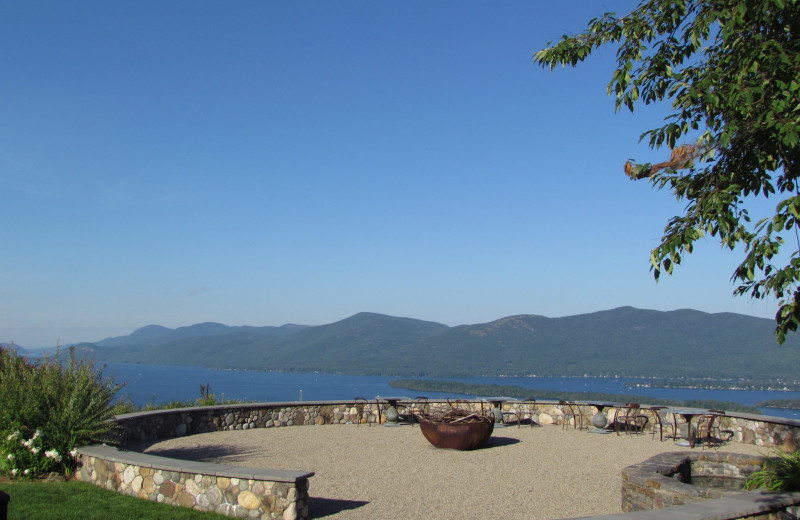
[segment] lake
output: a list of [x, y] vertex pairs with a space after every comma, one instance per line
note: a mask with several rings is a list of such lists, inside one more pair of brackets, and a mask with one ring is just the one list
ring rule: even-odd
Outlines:
[[[315, 373], [264, 372], [256, 371], [211, 369], [197, 367], [152, 365], [121, 363], [107, 363], [106, 373], [119, 382], [128, 382], [119, 395], [127, 395], [136, 405], [144, 405], [150, 402], [161, 404], [171, 401], [189, 401], [200, 397], [200, 385], [208, 384], [217, 398], [258, 401], [290, 401], [347, 400], [356, 397], [372, 398], [378, 395], [418, 395], [413, 391], [389, 387], [388, 383], [400, 377], [367, 376]], [[800, 398], [800, 392], [689, 389], [628, 387], [625, 383], [643, 381], [620, 378], [508, 377], [452, 379], [468, 383], [508, 385], [540, 390], [560, 390], [566, 392], [598, 392], [680, 400], [705, 399], [736, 402], [747, 405], [770, 399]], [[764, 414], [800, 420], [800, 410], [776, 409], [764, 409]], [[428, 398], [457, 397], [475, 397], [456, 394], [425, 392]]]

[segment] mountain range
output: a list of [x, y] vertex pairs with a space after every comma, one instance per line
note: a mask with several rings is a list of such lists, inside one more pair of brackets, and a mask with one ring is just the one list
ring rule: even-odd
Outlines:
[[77, 350], [99, 361], [259, 370], [335, 372], [368, 375], [431, 377], [513, 376], [597, 376], [740, 379], [796, 379], [800, 362], [800, 338], [792, 334], [782, 347], [775, 342], [773, 320], [732, 313], [708, 313], [687, 309], [666, 312], [623, 307], [599, 312], [556, 318], [533, 315], [510, 316], [487, 323], [452, 327], [434, 322], [364, 312], [327, 325], [309, 326], [288, 324], [278, 327], [233, 327], [211, 322], [173, 329], [150, 324], [126, 336], [75, 345]]

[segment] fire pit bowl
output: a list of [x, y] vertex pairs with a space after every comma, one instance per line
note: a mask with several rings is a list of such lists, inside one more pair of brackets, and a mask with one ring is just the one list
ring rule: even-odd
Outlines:
[[434, 446], [438, 448], [460, 450], [464, 451], [477, 449], [487, 441], [493, 432], [494, 420], [487, 416], [475, 414], [452, 420], [427, 416], [417, 416], [421, 430], [426, 439]]

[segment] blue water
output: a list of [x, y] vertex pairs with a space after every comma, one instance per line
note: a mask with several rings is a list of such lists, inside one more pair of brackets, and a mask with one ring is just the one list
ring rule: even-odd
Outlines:
[[[201, 385], [208, 384], [217, 398], [258, 401], [307, 401], [352, 399], [356, 397], [372, 398], [378, 395], [415, 397], [416, 392], [390, 387], [388, 383], [395, 378], [376, 376], [360, 376], [316, 373], [297, 373], [210, 369], [196, 367], [109, 363], [105, 372], [119, 382], [127, 382], [120, 395], [127, 395], [137, 406], [152, 402], [159, 404], [171, 401], [189, 401], [199, 398]], [[507, 385], [544, 390], [562, 390], [566, 392], [598, 392], [680, 400], [705, 399], [736, 402], [749, 405], [770, 399], [800, 398], [800, 392], [653, 388], [624, 386], [626, 382], [643, 382], [639, 380], [600, 378], [569, 378], [555, 377], [518, 378], [514, 377], [491, 378], [481, 377], [454, 380], [471, 383]], [[800, 410], [776, 409], [765, 409], [764, 414], [800, 420]], [[446, 397], [475, 397], [458, 394], [424, 392], [429, 398]]]

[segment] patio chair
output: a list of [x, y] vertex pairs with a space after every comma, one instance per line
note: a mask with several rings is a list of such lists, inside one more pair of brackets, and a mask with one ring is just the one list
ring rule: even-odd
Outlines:
[[573, 425], [573, 428], [579, 430], [588, 429], [588, 427], [583, 426], [583, 415], [580, 406], [572, 401], [559, 401], [559, 409], [562, 411], [563, 415], [562, 429], [567, 429], [571, 421]]
[[427, 413], [429, 405], [428, 402], [428, 398], [424, 396], [417, 396], [406, 406], [406, 410], [408, 422], [413, 426], [416, 416], [420, 415], [424, 415]]
[[718, 415], [717, 420], [715, 423], [719, 435], [719, 439], [720, 443], [724, 442], [728, 442], [732, 440], [735, 434], [733, 430], [729, 429], [723, 429], [723, 420], [726, 414], [724, 410], [713, 410], [709, 410], [709, 411]]
[[616, 433], [619, 435], [621, 429], [625, 434], [637, 433], [643, 433], [649, 419], [647, 415], [642, 413], [640, 404], [636, 403], [628, 403], [623, 407], [618, 409], [614, 421]]
[[[472, 413], [473, 411], [470, 400], [464, 399], [457, 399], [453, 400], [447, 399], [448, 404], [453, 408], [456, 409]], [[483, 405], [483, 401], [478, 401], [480, 408], [480, 414], [484, 414]]]
[[[731, 439], [734, 433], [730, 430], [721, 431], [721, 419], [725, 416], [725, 412], [721, 410], [709, 410], [709, 414], [700, 415], [696, 429], [697, 440], [702, 444], [703, 448], [707, 447], [710, 448], [721, 444]], [[723, 433], [728, 435], [727, 439], [722, 438]]]
[[645, 432], [645, 429], [649, 421], [649, 415], [642, 409], [640, 405], [634, 406], [629, 409], [629, 413], [626, 419], [627, 427], [627, 433], [632, 434], [641, 434]]
[[677, 438], [677, 432], [675, 416], [673, 413], [671, 419], [667, 416], [670, 414], [666, 410], [666, 406], [656, 406], [649, 408], [653, 413], [654, 420], [651, 432], [653, 440], [657, 431], [660, 435], [660, 439], [663, 443], [664, 438]]
[[711, 447], [715, 440], [718, 430], [714, 423], [718, 415], [714, 414], [704, 414], [699, 416], [695, 430], [695, 446], [699, 443], [704, 447]]
[[536, 407], [536, 400], [532, 398], [526, 398], [516, 403], [516, 418], [518, 427], [527, 419], [531, 427], [538, 426], [538, 411]]
[[621, 429], [624, 429], [623, 422], [624, 418], [627, 413], [627, 403], [623, 406], [616, 406], [614, 410], [614, 417], [606, 427], [609, 431], [612, 427], [618, 436]]
[[524, 410], [521, 406], [521, 401], [515, 399], [506, 401], [511, 407], [506, 411], [501, 404], [502, 424], [504, 425], [514, 423], [516, 423], [518, 427], [520, 426]]

